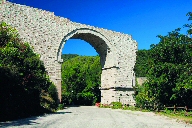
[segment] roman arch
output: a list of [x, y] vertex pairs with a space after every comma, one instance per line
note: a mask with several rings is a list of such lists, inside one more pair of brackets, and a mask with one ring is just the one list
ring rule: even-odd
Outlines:
[[137, 42], [129, 35], [116, 32], [83, 24], [73, 22], [66, 18], [55, 16], [54, 13], [39, 9], [23, 5], [16, 4], [9, 2], [5, 2], [0, 5], [0, 22], [4, 21], [17, 29], [23, 41], [29, 42], [33, 48], [35, 52], [41, 55], [41, 60], [43, 61], [50, 78], [54, 83], [57, 87], [59, 100], [61, 100], [61, 66], [62, 60], [61, 58], [62, 50], [66, 41], [69, 39], [82, 39], [91, 44], [98, 53], [100, 57], [102, 67], [101, 82], [101, 103], [108, 104], [114, 101], [119, 101], [125, 104], [134, 104], [135, 102], [132, 95], [134, 92], [133, 87], [135, 84], [135, 78], [133, 69], [136, 60]]

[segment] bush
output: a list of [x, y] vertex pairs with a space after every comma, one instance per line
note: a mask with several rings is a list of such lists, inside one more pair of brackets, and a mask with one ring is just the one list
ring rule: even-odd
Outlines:
[[118, 109], [122, 108], [122, 103], [120, 102], [112, 102], [111, 105], [112, 105], [112, 109]]
[[56, 102], [56, 90], [54, 86], [50, 81], [45, 70], [43, 63], [40, 59], [39, 55], [35, 54], [31, 48], [28, 43], [24, 43], [19, 39], [19, 35], [17, 30], [8, 25], [3, 21], [0, 25], [0, 114], [0, 121], [12, 120], [14, 119], [21, 118], [33, 115], [37, 115], [46, 112], [54, 110], [57, 108]]
[[48, 92], [50, 96], [53, 100], [52, 105], [51, 103], [51, 108], [52, 108], [56, 109], [58, 106], [59, 99], [58, 98], [58, 94], [56, 86], [52, 83], [51, 84], [48, 89]]
[[58, 106], [58, 110], [60, 110], [64, 109], [64, 104], [59, 104]]

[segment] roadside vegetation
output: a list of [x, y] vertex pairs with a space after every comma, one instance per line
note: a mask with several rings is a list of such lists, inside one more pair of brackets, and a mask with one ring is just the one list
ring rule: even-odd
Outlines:
[[42, 61], [40, 61], [40, 56], [34, 52], [27, 42], [22, 42], [16, 29], [8, 25], [3, 21], [0, 25], [0, 121], [4, 121], [22, 118], [34, 115], [38, 115], [47, 112], [51, 112], [56, 110], [58, 105], [57, 104], [58, 99], [57, 98], [57, 91], [55, 86], [49, 79]]
[[[165, 36], [157, 35], [160, 39], [159, 43], [155, 45], [153, 44], [149, 50], [148, 54], [149, 58], [147, 61], [149, 67], [146, 74], [147, 80], [143, 85], [137, 85], [136, 90], [136, 102], [138, 107], [143, 107], [147, 105], [160, 107], [167, 106], [174, 106], [174, 105], [183, 107], [186, 106], [189, 108], [192, 108], [192, 94], [192, 40], [191, 36], [192, 32], [192, 24], [187, 24], [183, 27], [187, 29], [186, 34], [180, 34], [180, 28], [168, 33], [169, 34]], [[189, 21], [192, 20], [192, 13], [188, 13]]]
[[174, 111], [170, 109], [165, 108], [160, 110], [158, 110], [154, 108], [152, 108], [154, 106], [151, 106], [151, 108], [150, 109], [146, 107], [144, 108], [139, 107], [135, 106], [131, 106], [123, 105], [122, 103], [118, 102], [113, 102], [110, 104], [101, 104], [97, 105], [98, 107], [103, 108], [119, 109], [126, 110], [136, 111], [149, 112], [153, 112], [157, 114], [157, 115], [166, 116], [172, 118], [177, 119], [178, 122], [182, 121], [187, 123], [192, 124], [192, 111], [185, 112], [187, 111], [184, 110], [180, 110]]
[[[136, 85], [136, 91], [135, 95], [136, 99], [136, 110], [140, 109], [145, 110], [147, 106], [151, 106], [147, 110], [154, 110], [151, 108], [161, 109], [165, 106], [174, 107], [172, 106], [192, 108], [192, 48], [192, 23], [190, 22], [192, 19], [192, 12], [187, 13], [189, 24], [185, 24], [183, 28], [187, 32], [184, 34], [181, 33], [182, 28], [175, 29], [174, 31], [170, 32], [166, 36], [158, 35], [160, 39], [159, 43], [155, 45], [153, 44], [150, 49], [146, 51], [147, 50], [138, 51], [137, 56], [137, 60], [135, 68], [136, 76], [143, 76], [147, 77], [147, 81], [142, 85]], [[186, 121], [184, 122], [192, 123], [192, 112], [187, 110], [178, 110], [174, 111], [173, 109], [165, 109], [158, 114], [164, 115], [181, 120]]]
[[188, 112], [187, 115], [185, 111], [178, 111], [175, 113], [171, 110], [167, 110], [160, 112], [156, 112], [156, 114], [161, 115], [162, 115], [172, 118], [177, 119], [177, 121], [183, 121], [187, 123], [192, 124], [192, 112]]

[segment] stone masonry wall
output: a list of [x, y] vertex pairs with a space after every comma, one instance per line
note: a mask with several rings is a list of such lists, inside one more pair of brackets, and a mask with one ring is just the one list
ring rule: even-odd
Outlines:
[[134, 102], [132, 96], [133, 90], [126, 91], [128, 88], [132, 89], [134, 85], [134, 74], [133, 69], [136, 59], [137, 44], [135, 40], [133, 40], [131, 36], [117, 32], [112, 31], [83, 24], [73, 22], [68, 19], [54, 15], [54, 13], [39, 9], [23, 5], [16, 4], [9, 2], [4, 3], [0, 4], [0, 22], [4, 21], [17, 29], [23, 41], [29, 42], [33, 48], [35, 52], [41, 55], [41, 59], [44, 63], [51, 80], [54, 82], [57, 87], [60, 100], [61, 98], [61, 55], [63, 47], [67, 40], [71, 38], [78, 39], [82, 39], [86, 41], [92, 45], [96, 50], [100, 56], [102, 68], [101, 83], [101, 91], [102, 95], [101, 100], [102, 103], [109, 103], [113, 101], [119, 101], [119, 94], [122, 93], [121, 99], [120, 100], [127, 104], [133, 104]]

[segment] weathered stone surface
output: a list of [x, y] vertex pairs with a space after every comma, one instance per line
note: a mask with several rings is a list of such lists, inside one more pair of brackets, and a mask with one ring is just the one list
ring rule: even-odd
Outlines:
[[0, 21], [4, 21], [14, 27], [18, 30], [23, 41], [29, 42], [32, 47], [33, 47], [35, 52], [41, 55], [41, 59], [44, 63], [48, 73], [51, 79], [57, 87], [60, 100], [61, 98], [61, 64], [62, 60], [61, 58], [62, 50], [65, 44], [68, 39], [81, 39], [86, 41], [91, 44], [98, 53], [100, 57], [102, 67], [101, 84], [101, 92], [102, 94], [101, 101], [104, 105], [113, 101], [120, 101], [127, 104], [133, 104], [134, 102], [132, 95], [133, 91], [133, 87], [135, 83], [135, 78], [133, 69], [136, 59], [137, 44], [135, 40], [129, 35], [116, 32], [83, 24], [73, 22], [68, 19], [54, 15], [54, 13], [39, 9], [23, 5], [16, 4], [9, 2], [5, 2], [0, 5]]

